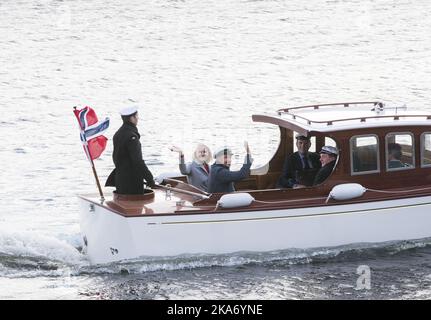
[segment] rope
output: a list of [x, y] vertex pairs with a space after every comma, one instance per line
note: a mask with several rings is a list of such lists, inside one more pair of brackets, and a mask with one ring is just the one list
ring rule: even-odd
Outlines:
[[[410, 190], [395, 190], [391, 191], [379, 190], [375, 189], [365, 188], [365, 191], [388, 194], [399, 194], [411, 192], [423, 191], [430, 190], [431, 188], [431, 187], [424, 187], [426, 188], [421, 188]], [[329, 201], [331, 197], [331, 195], [330, 193], [326, 199], [325, 203], [326, 205]]]
[[418, 191], [423, 191], [430, 190], [431, 188], [431, 187], [425, 187], [427, 188], [422, 188], [410, 190], [400, 190], [388, 191], [373, 189], [366, 188], [366, 191], [370, 191], [380, 193], [389, 193], [387, 194], [394, 193], [402, 193]]
[[[391, 194], [398, 194], [411, 192], [422, 191], [430, 190], [431, 188], [431, 187], [424, 187], [426, 188], [421, 188], [410, 190], [399, 190], [389, 191], [366, 188], [364, 189], [367, 191], [380, 193]], [[292, 200], [272, 201], [268, 201], [254, 200], [252, 201], [256, 203], [267, 204], [280, 204], [284, 203], [293, 202], [303, 201], [303, 199], [299, 199], [297, 200]], [[216, 206], [192, 206], [182, 205], [182, 207], [189, 208], [194, 208], [213, 209], [213, 211], [216, 211], [220, 206], [218, 202]], [[325, 204], [327, 204], [331, 198], [331, 194], [329, 194], [325, 200]], [[316, 199], [321, 199], [319, 198], [313, 198]], [[309, 200], [311, 199], [306, 199]]]
[[202, 209], [213, 209], [213, 211], [215, 211], [220, 207], [218, 203], [216, 206], [195, 206], [185, 205], [181, 205], [181, 207], [185, 208]]
[[192, 208], [196, 209], [197, 208], [210, 209], [217, 208], [217, 206], [197, 206], [185, 205], [181, 205], [181, 207], [188, 208]]
[[[275, 204], [279, 203], [296, 202], [302, 201], [305, 199], [299, 199], [297, 200], [291, 200], [275, 201], [265, 201], [255, 200], [253, 201], [257, 203], [268, 204]], [[316, 199], [321, 199], [319, 198], [313, 198]], [[306, 199], [309, 200], [311, 199]]]

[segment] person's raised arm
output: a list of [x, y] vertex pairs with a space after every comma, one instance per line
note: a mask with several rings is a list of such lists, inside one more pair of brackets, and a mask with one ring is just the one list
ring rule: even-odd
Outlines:
[[171, 146], [169, 149], [173, 152], [177, 152], [179, 155], [179, 169], [182, 175], [189, 175], [191, 172], [191, 166], [186, 164], [185, 165], [184, 154], [182, 150], [182, 149], [176, 146]]

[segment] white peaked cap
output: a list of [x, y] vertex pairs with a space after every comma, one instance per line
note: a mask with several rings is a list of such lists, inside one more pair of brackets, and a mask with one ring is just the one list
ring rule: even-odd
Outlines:
[[120, 115], [123, 116], [128, 116], [133, 114], [137, 112], [138, 110], [138, 108], [136, 107], [127, 107], [120, 110]]
[[337, 156], [338, 154], [338, 149], [336, 147], [330, 146], [323, 146], [320, 152], [318, 153], [321, 153], [333, 155]]
[[224, 147], [221, 147], [217, 149], [216, 150], [214, 154], [214, 158], [216, 158], [220, 155], [226, 154], [233, 155], [233, 154], [232, 150], [228, 147], [226, 146], [222, 146]]

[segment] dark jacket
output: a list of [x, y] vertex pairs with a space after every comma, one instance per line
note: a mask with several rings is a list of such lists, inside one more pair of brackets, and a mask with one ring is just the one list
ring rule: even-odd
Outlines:
[[323, 183], [331, 174], [335, 165], [336, 161], [337, 160], [334, 160], [329, 163], [328, 163], [319, 170], [316, 175], [313, 185], [317, 185]]
[[[301, 174], [307, 171], [303, 168], [303, 164], [299, 152], [296, 152], [286, 158], [283, 168], [282, 174], [277, 183], [277, 188], [292, 188], [296, 184], [303, 184], [303, 181], [298, 181], [298, 177], [302, 175]], [[308, 154], [309, 161], [311, 162], [312, 168], [309, 169], [309, 173], [312, 175], [316, 173], [321, 167], [320, 159], [320, 155], [316, 153], [310, 152]], [[313, 181], [314, 177], [310, 177], [310, 185]]]
[[251, 161], [250, 156], [246, 156], [246, 162], [239, 171], [230, 171], [229, 167], [222, 164], [218, 164], [214, 163], [211, 167], [210, 172], [208, 183], [208, 192], [211, 193], [227, 193], [235, 191], [234, 186], [234, 182], [242, 180], [248, 177], [250, 173]]
[[113, 152], [113, 161], [115, 165], [115, 168], [108, 178], [106, 185], [109, 186], [115, 185], [117, 194], [140, 194], [144, 193], [143, 180], [145, 180], [148, 185], [152, 187], [154, 186], [153, 176], [147, 167], [142, 157], [142, 152], [140, 140], [140, 135], [136, 126], [129, 122], [125, 122], [114, 135], [113, 140], [114, 149]]

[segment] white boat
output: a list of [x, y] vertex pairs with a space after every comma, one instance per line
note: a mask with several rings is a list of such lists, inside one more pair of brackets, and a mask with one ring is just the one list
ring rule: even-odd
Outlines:
[[[223, 254], [244, 251], [260, 252], [294, 248], [312, 248], [338, 246], [356, 243], [370, 243], [431, 237], [431, 114], [408, 111], [404, 108], [387, 108], [380, 102], [351, 102], [295, 107], [278, 110], [274, 115], [253, 115], [253, 120], [277, 125], [280, 129], [280, 144], [274, 156], [264, 168], [256, 169], [249, 178], [236, 184], [236, 192], [226, 195], [218, 193], [208, 194], [187, 184], [183, 176], [164, 180], [163, 184], [141, 196], [113, 195], [102, 201], [97, 195], [80, 195], [80, 221], [85, 250], [91, 263], [97, 264], [149, 256], [174, 256], [184, 254]], [[333, 144], [341, 151], [331, 175], [321, 184], [298, 189], [276, 189], [275, 184], [280, 175], [285, 157], [294, 151], [294, 133], [311, 136], [318, 151], [324, 145]], [[388, 146], [391, 142], [401, 145], [402, 167], [392, 168], [388, 156]]]

